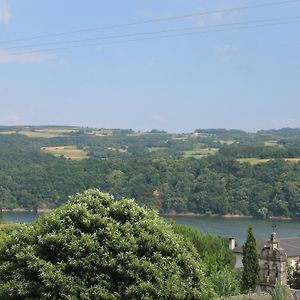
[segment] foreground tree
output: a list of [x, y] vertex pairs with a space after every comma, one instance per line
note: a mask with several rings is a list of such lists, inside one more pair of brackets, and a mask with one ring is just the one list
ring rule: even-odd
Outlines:
[[255, 289], [255, 287], [259, 279], [259, 256], [257, 250], [256, 242], [251, 225], [248, 230], [247, 239], [245, 244], [243, 248], [243, 257], [242, 261], [243, 263], [242, 284], [242, 288], [243, 292], [247, 292]]
[[132, 200], [115, 201], [113, 197], [98, 190], [89, 190], [82, 194], [78, 194], [70, 198], [67, 204], [29, 225], [24, 226], [11, 234], [5, 244], [0, 247], [0, 299], [7, 299], [145, 299], [213, 299], [215, 295], [211, 283], [204, 273], [202, 264], [194, 247], [180, 236], [174, 233], [171, 226], [161, 219], [155, 211], [140, 207]]

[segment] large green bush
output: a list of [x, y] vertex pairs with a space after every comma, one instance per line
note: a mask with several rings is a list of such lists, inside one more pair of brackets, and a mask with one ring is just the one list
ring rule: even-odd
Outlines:
[[202, 264], [194, 247], [180, 236], [174, 233], [171, 226], [161, 219], [156, 212], [139, 206], [132, 200], [115, 201], [113, 197], [96, 190], [88, 190], [82, 194], [78, 194], [70, 198], [67, 204], [31, 224], [13, 232], [4, 245], [0, 246], [0, 299], [7, 299], [190, 299], [214, 299], [214, 293], [212, 286], [203, 269]]

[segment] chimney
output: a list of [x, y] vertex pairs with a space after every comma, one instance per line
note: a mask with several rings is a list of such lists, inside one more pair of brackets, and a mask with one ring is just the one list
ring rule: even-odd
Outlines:
[[233, 250], [235, 247], [235, 239], [232, 237], [230, 237], [228, 241], [228, 246], [230, 250]]

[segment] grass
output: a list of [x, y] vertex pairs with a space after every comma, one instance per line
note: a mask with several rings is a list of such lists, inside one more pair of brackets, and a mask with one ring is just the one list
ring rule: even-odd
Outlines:
[[68, 159], [75, 160], [82, 160], [87, 158], [87, 154], [85, 150], [83, 149], [77, 149], [76, 146], [53, 146], [49, 147], [42, 147], [41, 149], [43, 152], [51, 154], [57, 157], [63, 156]]
[[[250, 163], [251, 165], [255, 165], [270, 162], [268, 161], [275, 160], [272, 158], [268, 159], [252, 158], [242, 158], [237, 160], [241, 163]], [[300, 158], [284, 158], [285, 161], [287, 161], [291, 162], [296, 163], [300, 162]]]
[[184, 153], [184, 157], [202, 158], [208, 156], [208, 155], [212, 155], [218, 152], [220, 150], [217, 148], [195, 148], [197, 149], [189, 150], [185, 151]]

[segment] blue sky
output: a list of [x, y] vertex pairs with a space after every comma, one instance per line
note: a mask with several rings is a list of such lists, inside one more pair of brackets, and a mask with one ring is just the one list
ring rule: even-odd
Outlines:
[[[300, 17], [300, 0], [269, 6], [227, 11], [232, 8], [259, 5], [283, 0], [155, 0], [150, 1], [130, 0], [99, 1], [49, 0], [0, 0], [0, 125], [23, 124], [39, 125], [44, 124], [55, 124], [113, 128], [130, 128], [139, 130], [164, 129], [171, 132], [188, 132], [198, 128], [236, 128], [251, 131], [262, 129], [288, 127], [300, 127], [300, 22], [235, 30], [224, 30], [224, 24], [270, 20], [284, 18], [290, 22], [292, 17]], [[173, 37], [128, 42], [126, 35], [168, 30], [180, 30], [194, 26], [203, 31], [219, 29], [219, 31]], [[215, 13], [198, 15], [193, 17], [111, 28], [58, 36], [49, 36], [52, 34], [158, 19], [211, 11]], [[68, 45], [85, 45], [89, 42], [71, 42], [67, 44], [52, 44], [62, 42], [97, 38], [93, 46], [60, 50], [52, 49]], [[21, 42], [10, 43], [6, 41], [24, 38]], [[28, 39], [40, 35], [47, 37], [37, 39]], [[119, 40], [125, 43], [106, 43]], [[111, 36], [124, 36], [113, 40]], [[31, 46], [44, 43], [48, 46]]]

